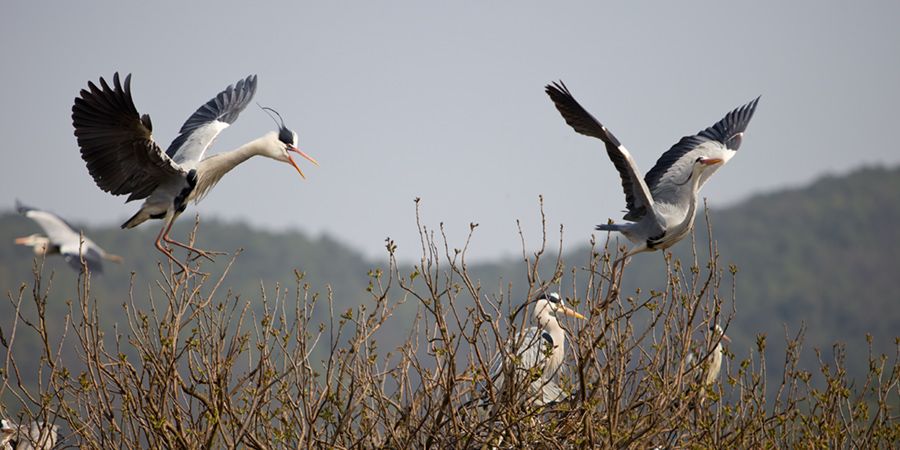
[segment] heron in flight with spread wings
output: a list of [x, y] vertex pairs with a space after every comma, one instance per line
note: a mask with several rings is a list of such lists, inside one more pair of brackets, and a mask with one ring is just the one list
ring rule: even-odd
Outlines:
[[734, 156], [741, 145], [746, 128], [755, 111], [759, 98], [730, 112], [716, 124], [694, 135], [684, 137], [661, 156], [651, 170], [642, 179], [632, 156], [613, 134], [578, 103], [562, 81], [545, 86], [545, 90], [566, 121], [576, 132], [603, 140], [608, 155], [619, 172], [626, 199], [627, 211], [623, 218], [631, 223], [597, 225], [596, 229], [603, 231], [618, 231], [635, 244], [620, 260], [641, 252], [668, 248], [684, 238], [691, 230], [696, 214], [698, 192], [711, 175]]
[[[565, 395], [563, 391], [553, 380], [562, 365], [565, 353], [565, 331], [560, 324], [558, 316], [563, 315], [580, 319], [586, 319], [583, 315], [567, 307], [558, 294], [554, 293], [543, 293], [536, 298], [532, 317], [536, 325], [525, 330], [507, 342], [508, 358], [503, 358], [503, 353], [498, 353], [492, 361], [490, 375], [494, 389], [503, 390], [504, 382], [504, 374], [514, 373], [515, 382], [509, 386], [516, 387], [522, 386], [525, 381], [529, 380], [526, 396], [534, 406], [541, 406], [562, 400]], [[520, 398], [516, 392], [515, 397]]]
[[169, 233], [176, 218], [183, 212], [190, 201], [198, 202], [227, 173], [239, 164], [257, 155], [290, 164], [305, 178], [302, 171], [290, 155], [295, 153], [317, 165], [316, 161], [297, 147], [297, 134], [286, 127], [279, 114], [270, 108], [262, 108], [268, 113], [277, 115], [278, 131], [270, 132], [234, 150], [206, 157], [205, 153], [219, 133], [235, 121], [255, 95], [258, 77], [252, 75], [229, 86], [194, 112], [181, 127], [180, 133], [164, 152], [151, 135], [152, 127], [149, 115], [139, 115], [133, 101], [130, 87], [131, 75], [127, 76], [122, 84], [116, 72], [111, 86], [101, 77], [98, 87], [91, 81], [75, 100], [72, 116], [76, 137], [88, 169], [98, 187], [114, 195], [129, 195], [127, 201], [145, 199], [141, 208], [121, 228], [132, 228], [149, 219], [162, 219], [164, 223], [155, 243], [156, 248], [187, 273], [187, 266], [175, 258], [161, 241], [185, 248], [211, 260], [207, 253], [169, 238]]
[[60, 217], [52, 213], [25, 206], [17, 200], [16, 205], [17, 211], [24, 216], [36, 222], [43, 230], [46, 235], [35, 234], [15, 239], [14, 243], [32, 247], [35, 254], [40, 256], [58, 254], [62, 255], [66, 262], [77, 271], [81, 272], [82, 264], [82, 258], [90, 271], [94, 273], [102, 273], [102, 260], [108, 260], [118, 263], [122, 262], [122, 257], [107, 252], [90, 239], [81, 235], [77, 228], [70, 225]]

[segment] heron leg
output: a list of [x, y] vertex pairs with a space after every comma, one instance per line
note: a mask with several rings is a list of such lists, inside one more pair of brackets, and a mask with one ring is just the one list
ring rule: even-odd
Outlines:
[[174, 257], [172, 253], [161, 244], [161, 240], [171, 227], [174, 220], [168, 220], [168, 224], [164, 225], [161, 230], [155, 242], [155, 245], [157, 249], [168, 257], [172, 261], [180, 267], [180, 269], [186, 273], [190, 272], [189, 271], [188, 267], [180, 261]]
[[171, 239], [168, 235], [170, 229], [172, 225], [170, 224], [167, 228], [165, 233], [161, 238], [166, 242], [183, 248], [196, 253], [201, 257], [205, 258], [212, 262], [216, 261], [210, 255], [210, 253], [219, 253], [217, 252], [208, 252]]

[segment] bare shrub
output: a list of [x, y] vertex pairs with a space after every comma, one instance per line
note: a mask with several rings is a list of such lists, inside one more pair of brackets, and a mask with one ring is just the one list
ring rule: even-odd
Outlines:
[[[666, 255], [665, 291], [620, 292], [626, 265], [611, 266], [621, 250], [593, 245], [590, 259], [567, 265], [561, 252], [549, 253], [546, 225], [538, 249], [532, 252], [522, 232], [524, 298], [513, 297], [514, 286], [476, 278], [466, 261], [467, 240], [460, 249], [451, 248], [441, 227], [434, 231], [418, 221], [422, 254], [411, 268], [397, 262], [394, 242], [387, 240], [388, 266], [370, 271], [369, 301], [339, 312], [331, 291], [317, 292], [298, 271], [291, 288], [260, 286], [258, 296], [240, 297], [224, 289], [231, 264], [216, 278], [196, 275], [189, 278], [160, 265], [160, 280], [145, 298], [133, 292], [122, 305], [127, 321], [113, 326], [104, 322], [87, 276], [80, 278], [80, 287], [61, 324], [47, 325], [47, 285], [38, 262], [30, 290], [24, 287], [7, 297], [17, 318], [0, 335], [6, 352], [0, 396], [15, 400], [5, 406], [20, 423], [35, 421], [62, 427], [57, 447], [106, 448], [300, 448], [569, 448], [576, 447], [647, 448], [896, 447], [900, 439], [897, 409], [900, 398], [898, 356], [870, 355], [867, 379], [855, 382], [845, 375], [843, 347], [835, 346], [829, 355], [819, 353], [821, 367], [815, 372], [798, 367], [803, 332], [785, 336], [790, 348], [779, 365], [766, 360], [764, 335], [750, 348], [731, 347], [718, 383], [706, 387], [700, 382], [718, 338], [708, 330], [717, 323], [726, 330], [739, 310], [734, 294], [737, 267], [719, 267], [714, 240], [685, 262]], [[527, 400], [525, 378], [495, 386], [490, 377], [494, 355], [514, 361], [505, 342], [527, 326], [534, 294], [547, 289], [562, 291], [568, 303], [589, 317], [584, 321], [569, 321], [566, 364], [557, 381], [568, 394], [563, 401], [539, 408]], [[39, 355], [14, 352], [16, 340], [26, 333], [37, 336]], [[17, 360], [41, 358], [39, 373], [21, 373]], [[386, 352], [382, 343], [399, 334], [407, 338]], [[779, 383], [776, 398], [766, 398], [767, 383]], [[699, 356], [689, 363], [686, 355], [692, 351]]]

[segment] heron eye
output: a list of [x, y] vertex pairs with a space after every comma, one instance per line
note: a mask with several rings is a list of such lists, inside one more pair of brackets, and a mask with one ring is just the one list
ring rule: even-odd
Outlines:
[[698, 157], [695, 161], [696, 162], [700, 162], [702, 159], [702, 157]]

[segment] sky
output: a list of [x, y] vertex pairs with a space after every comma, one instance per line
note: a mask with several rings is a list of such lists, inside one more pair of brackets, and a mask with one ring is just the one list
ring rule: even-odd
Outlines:
[[[801, 1], [797, 2], [540, 2], [536, 1], [450, 2], [385, 1], [381, 2], [146, 2], [13, 2], [4, 4], [0, 16], [0, 80], [4, 89], [0, 120], [3, 161], [0, 165], [0, 206], [12, 207], [16, 198], [88, 225], [118, 225], [140, 207], [97, 189], [80, 157], [70, 120], [73, 99], [89, 80], [132, 72], [132, 90], [138, 111], [152, 115], [154, 136], [165, 149], [187, 116], [227, 86], [254, 72], [260, 79], [255, 101], [278, 110], [288, 126], [299, 133], [300, 147], [319, 161], [320, 168], [299, 160], [308, 178], [303, 181], [291, 166], [257, 157], [233, 170], [199, 205], [190, 207], [182, 220], [194, 214], [245, 222], [272, 230], [297, 229], [315, 236], [326, 234], [372, 256], [384, 256], [384, 238], [394, 238], [401, 258], [416, 258], [420, 251], [413, 199], [421, 198], [421, 222], [432, 229], [443, 223], [452, 247], [462, 247], [472, 221], [479, 224], [467, 254], [473, 260], [522, 255], [516, 221], [521, 223], [529, 252], [540, 244], [541, 218], [538, 199], [542, 194], [551, 243], [558, 241], [560, 224], [568, 247], [588, 243], [595, 224], [620, 216], [625, 203], [619, 179], [600, 141], [580, 135], [567, 126], [542, 90], [548, 82], [563, 79], [578, 100], [628, 147], [643, 172], [679, 138], [710, 126], [735, 107], [762, 96], [739, 153], [702, 190], [711, 208], [724, 207], [754, 194], [803, 185], [823, 175], [846, 173], [864, 165], [899, 163], [900, 153], [887, 133], [900, 123], [900, 2]], [[209, 154], [232, 149], [275, 128], [270, 118], [253, 105], [219, 136]]]

